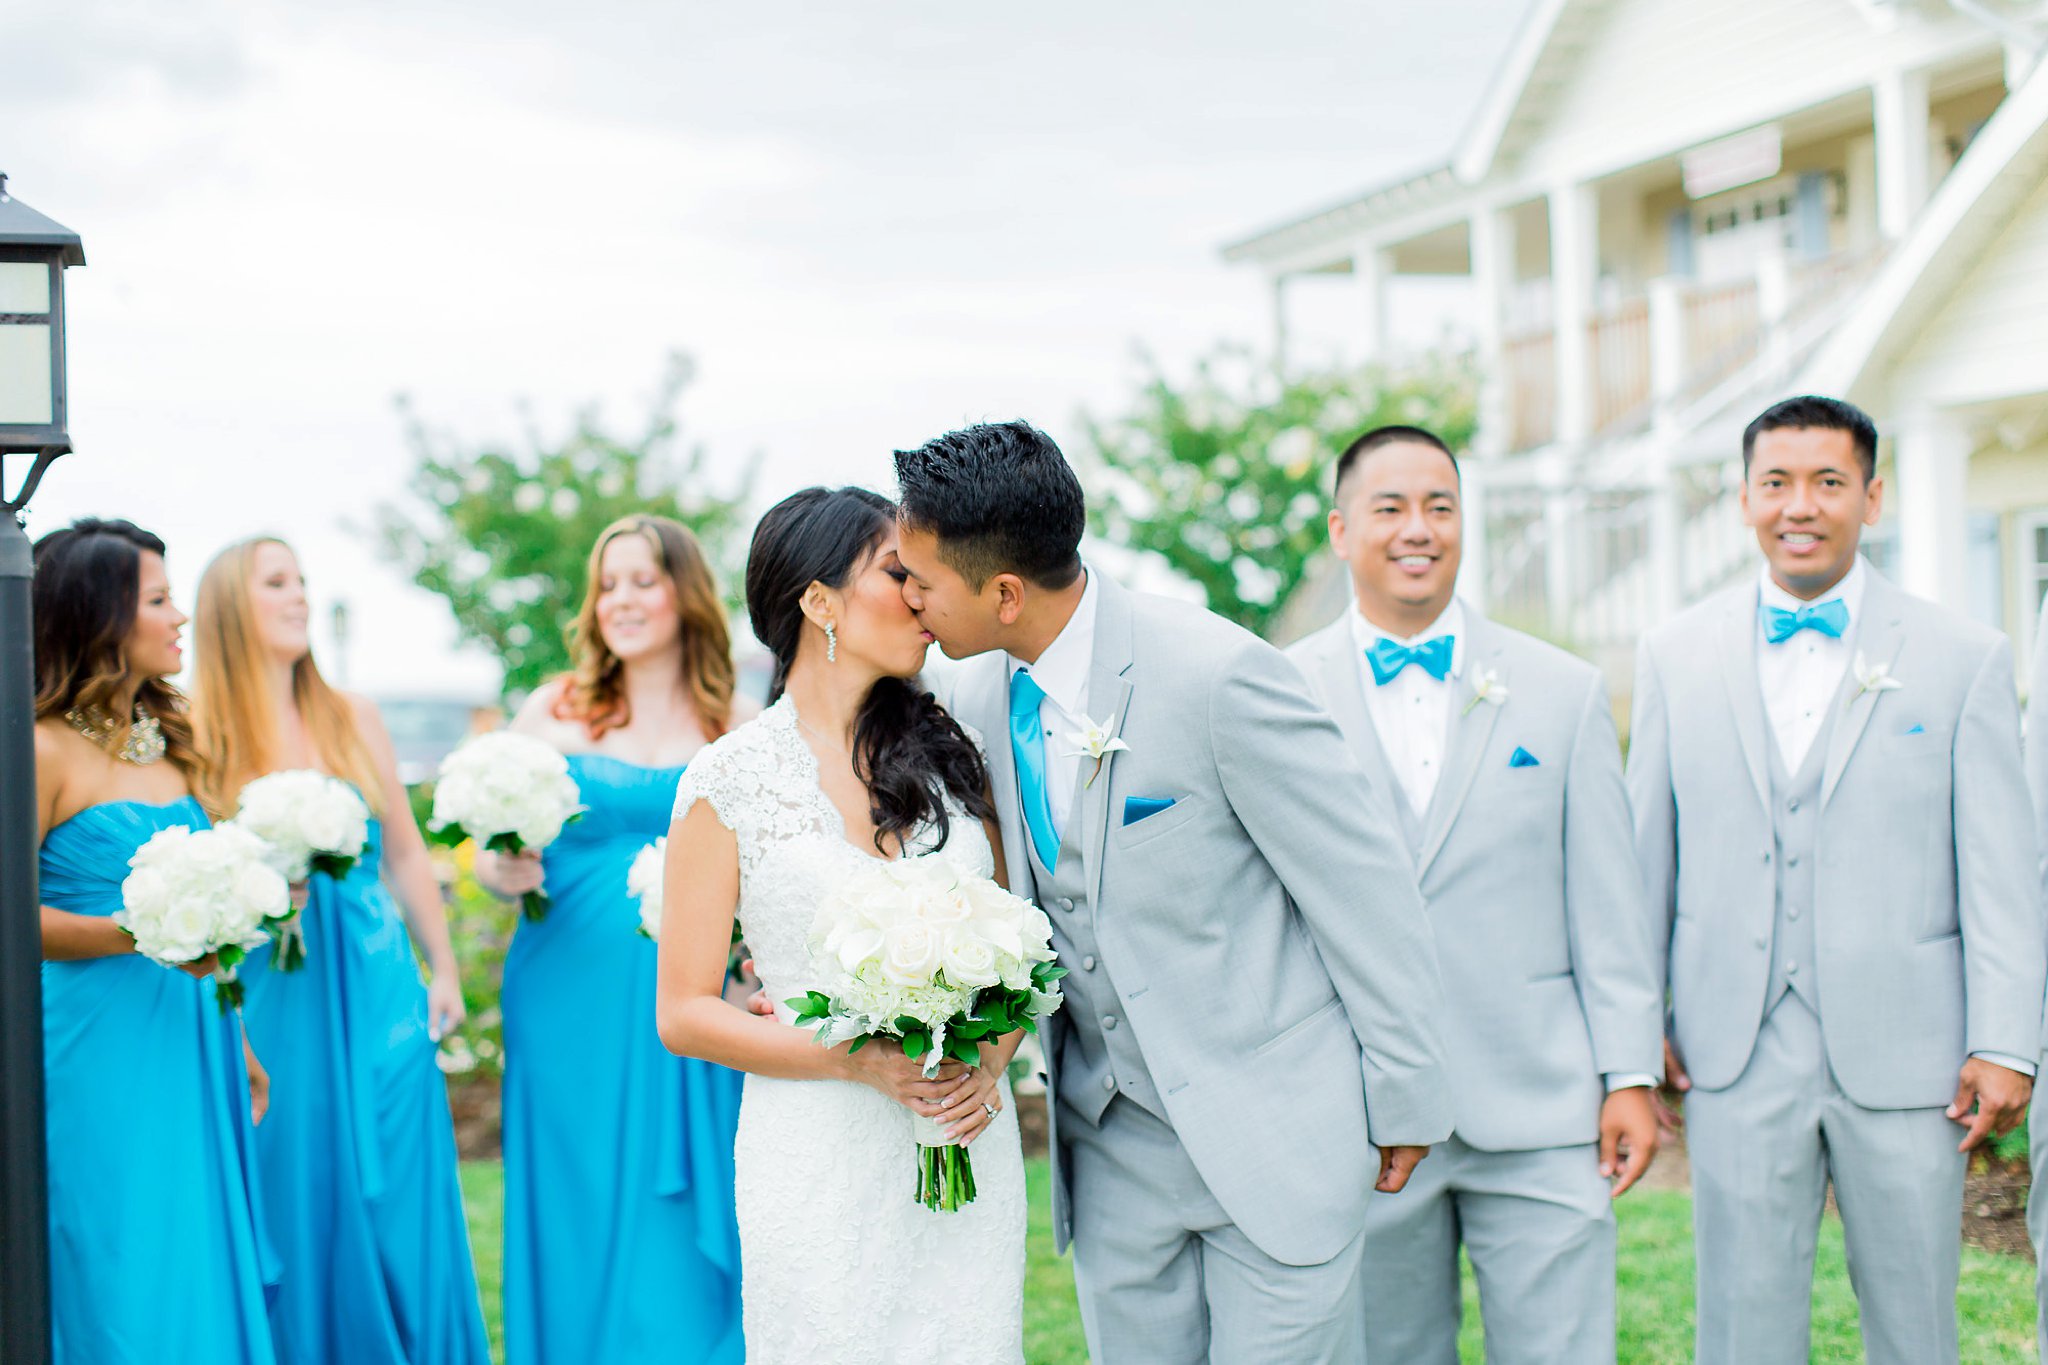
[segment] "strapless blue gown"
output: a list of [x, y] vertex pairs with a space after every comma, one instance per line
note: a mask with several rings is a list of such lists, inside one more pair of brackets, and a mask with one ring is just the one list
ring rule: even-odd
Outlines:
[[252, 1044], [272, 1078], [268, 1118], [255, 1132], [269, 1226], [287, 1272], [271, 1316], [279, 1359], [297, 1365], [488, 1365], [489, 1355], [460, 1194], [451, 1115], [429, 1028], [425, 987], [399, 910], [380, 880], [381, 826], [373, 819], [365, 851], [344, 879], [313, 875], [303, 916], [307, 962], [293, 974], [270, 970], [271, 947], [257, 949], [244, 969], [247, 1026]]
[[[277, 1260], [263, 1231], [260, 1178], [252, 1148], [249, 1093], [239, 1023], [218, 1010], [210, 983], [132, 955], [42, 964], [54, 1341], [56, 1365], [271, 1365], [275, 1358], [265, 1292], [277, 1282]], [[118, 801], [88, 808], [47, 832], [39, 856], [42, 904], [79, 915], [109, 915], [118, 909], [129, 857], [154, 833], [173, 826], [204, 828], [209, 821], [190, 797], [165, 805]]]
[[637, 933], [638, 909], [625, 884], [637, 851], [667, 831], [681, 768], [645, 768], [601, 756], [570, 757], [586, 812], [544, 854], [545, 887], [554, 902], [543, 921], [520, 923], [506, 960], [502, 992], [506, 1061], [503, 1113], [505, 1175], [504, 1327], [507, 1365], [690, 1365], [743, 1359], [732, 1158], [741, 1077], [725, 1068], [670, 1055], [655, 1031], [655, 944]]

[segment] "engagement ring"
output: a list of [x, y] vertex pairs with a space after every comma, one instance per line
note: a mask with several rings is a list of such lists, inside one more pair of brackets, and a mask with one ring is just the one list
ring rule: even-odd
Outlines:
[[992, 1119], [998, 1114], [999, 1110], [997, 1106], [991, 1103], [985, 1102], [983, 1106], [989, 1117]]

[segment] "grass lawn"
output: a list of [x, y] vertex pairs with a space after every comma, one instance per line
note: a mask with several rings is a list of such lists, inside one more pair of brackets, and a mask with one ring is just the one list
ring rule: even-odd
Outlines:
[[[1691, 1360], [1694, 1302], [1690, 1202], [1681, 1192], [1639, 1191], [1621, 1201], [1619, 1260], [1619, 1359], [1626, 1365], [1680, 1365]], [[1959, 1304], [1963, 1361], [1977, 1365], [2034, 1360], [2033, 1268], [2022, 1260], [1965, 1248]], [[1034, 1365], [1078, 1365], [1086, 1361], [1069, 1262], [1052, 1256], [1046, 1162], [1027, 1162], [1031, 1198], [1030, 1261], [1027, 1272], [1026, 1357]], [[1863, 1361], [1839, 1224], [1830, 1218], [1823, 1230], [1818, 1263], [1812, 1359], [1832, 1365]], [[493, 1352], [501, 1352], [499, 1301], [501, 1262], [502, 1182], [498, 1162], [469, 1162], [461, 1175]], [[1484, 1360], [1477, 1301], [1468, 1272], [1461, 1357], [1466, 1363]]]

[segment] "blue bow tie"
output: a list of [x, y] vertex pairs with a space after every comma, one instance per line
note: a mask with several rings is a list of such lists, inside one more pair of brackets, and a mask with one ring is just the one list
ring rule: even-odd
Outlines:
[[1766, 605], [1760, 606], [1760, 618], [1767, 642], [1773, 644], [1783, 643], [1801, 630], [1810, 629], [1831, 638], [1840, 639], [1849, 622], [1849, 610], [1839, 598], [1811, 607], [1802, 607], [1792, 610]]
[[1391, 639], [1383, 637], [1375, 641], [1366, 653], [1376, 684], [1384, 686], [1395, 678], [1410, 664], [1417, 664], [1438, 681], [1445, 680], [1449, 675], [1453, 658], [1454, 636], [1443, 635], [1414, 646], [1404, 646]]

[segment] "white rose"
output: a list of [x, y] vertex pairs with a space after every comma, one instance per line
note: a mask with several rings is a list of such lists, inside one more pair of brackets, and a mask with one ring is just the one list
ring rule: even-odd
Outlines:
[[930, 926], [911, 919], [895, 926], [885, 935], [881, 966], [884, 978], [896, 985], [911, 987], [927, 984], [940, 966], [942, 947], [940, 936]]
[[996, 954], [987, 941], [972, 932], [957, 932], [946, 935], [943, 951], [943, 969], [947, 982], [953, 986], [979, 988], [997, 985], [1001, 977], [996, 968]]

